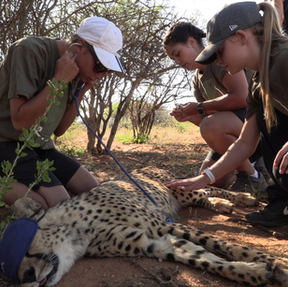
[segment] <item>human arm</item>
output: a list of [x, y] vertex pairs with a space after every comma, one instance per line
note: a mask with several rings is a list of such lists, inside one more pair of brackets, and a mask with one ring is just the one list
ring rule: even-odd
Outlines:
[[[12, 122], [14, 127], [17, 131], [21, 133], [23, 128], [29, 129], [33, 125], [35, 124], [37, 119], [45, 113], [46, 109], [49, 105], [47, 98], [51, 91], [47, 84], [38, 94], [29, 100], [24, 95], [18, 95], [18, 97], [10, 99], [10, 105]], [[67, 83], [76, 77], [79, 71], [79, 69], [75, 62], [75, 56], [71, 53], [65, 53], [57, 62], [54, 77], [56, 80], [60, 81], [64, 78]]]
[[[244, 70], [236, 74], [232, 75], [225, 73], [222, 79], [222, 84], [228, 92], [226, 94], [209, 100], [203, 101], [203, 107], [205, 111], [205, 114], [212, 114], [216, 112], [223, 111], [227, 111], [234, 110], [246, 107], [246, 98], [248, 94], [248, 85]], [[195, 102], [191, 102], [174, 109], [171, 114], [173, 116], [179, 121], [184, 121], [183, 119], [187, 120], [188, 116], [194, 115], [198, 115], [197, 108], [199, 104]], [[201, 116], [200, 121], [201, 123]]]
[[[258, 144], [260, 137], [257, 125], [256, 118], [256, 113], [246, 122], [245, 122], [240, 135], [238, 139], [233, 143], [222, 157], [214, 164], [210, 168], [216, 180], [220, 178], [229, 172], [236, 169], [242, 162], [251, 156], [255, 150]], [[202, 174], [198, 176], [193, 178], [172, 181], [164, 184], [169, 187], [181, 186], [184, 191], [195, 190], [202, 188], [210, 182], [209, 178], [206, 174]]]
[[226, 89], [227, 93], [223, 95], [213, 99], [208, 100], [202, 103], [206, 114], [210, 114], [221, 111], [227, 111], [234, 110], [246, 107], [246, 98], [248, 94], [248, 85], [246, 77], [243, 70], [238, 73], [231, 75], [227, 73], [223, 76], [222, 83]]

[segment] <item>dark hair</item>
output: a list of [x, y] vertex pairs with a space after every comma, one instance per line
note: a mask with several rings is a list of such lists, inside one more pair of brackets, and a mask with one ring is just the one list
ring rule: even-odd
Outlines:
[[77, 34], [73, 34], [70, 38], [65, 41], [69, 44], [75, 43], [79, 42], [77, 41], [81, 39], [81, 36], [80, 38]]
[[181, 21], [174, 23], [169, 29], [164, 37], [163, 42], [163, 46], [165, 50], [167, 45], [172, 43], [174, 44], [181, 43], [186, 44], [188, 40], [189, 37], [193, 37], [196, 41], [198, 45], [204, 48], [204, 45], [202, 39], [206, 37], [206, 33], [189, 22], [185, 21]]

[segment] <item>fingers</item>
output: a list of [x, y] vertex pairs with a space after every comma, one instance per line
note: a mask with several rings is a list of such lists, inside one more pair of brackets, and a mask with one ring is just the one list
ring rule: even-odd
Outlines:
[[273, 165], [276, 167], [280, 166], [279, 167], [279, 172], [280, 174], [284, 174], [284, 173], [288, 174], [288, 169], [287, 171], [288, 163], [288, 143], [286, 143], [279, 151], [276, 156]]
[[170, 187], [175, 187], [179, 186], [184, 191], [198, 190], [198, 189], [202, 188], [207, 184], [206, 177], [202, 175], [200, 175], [193, 178], [182, 179], [170, 181], [171, 182], [164, 183], [165, 186]]
[[284, 173], [288, 174], [288, 169], [287, 171], [288, 163], [288, 154], [286, 153], [283, 157], [279, 167], [279, 172], [280, 174], [284, 174]]
[[57, 61], [54, 79], [61, 80], [64, 78], [66, 82], [69, 82], [75, 78], [79, 72], [79, 69], [76, 62], [77, 54], [74, 55], [72, 52], [68, 52], [66, 51], [62, 57]]
[[168, 187], [182, 186], [186, 186], [191, 184], [191, 180], [194, 180], [192, 178], [188, 179], [174, 180], [163, 184]]
[[176, 180], [169, 182], [163, 184], [167, 187], [179, 187], [184, 191], [188, 191], [193, 190], [193, 184], [189, 183], [190, 182], [185, 182], [185, 180]]

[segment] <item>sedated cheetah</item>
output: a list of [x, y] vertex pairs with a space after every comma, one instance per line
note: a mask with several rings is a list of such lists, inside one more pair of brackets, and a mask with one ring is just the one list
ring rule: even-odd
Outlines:
[[[161, 182], [172, 179], [168, 172], [151, 167], [135, 170], [130, 175], [155, 199], [157, 206], [126, 177], [115, 179], [107, 182], [90, 191], [64, 201], [47, 211], [39, 209], [40, 205], [29, 198], [21, 198], [14, 203], [14, 211], [17, 218], [33, 216], [34, 220], [39, 220], [39, 226], [35, 236], [29, 248], [20, 265], [18, 275], [22, 286], [29, 287], [44, 286], [52, 286], [61, 280], [62, 275], [69, 271], [76, 260], [84, 256], [89, 257], [144, 256], [176, 261], [243, 283], [253, 286], [288, 286], [288, 273], [283, 267], [287, 266], [287, 259], [279, 259], [256, 250], [232, 244], [198, 230], [180, 224], [167, 222], [163, 215], [170, 218], [175, 216], [180, 206], [199, 204], [206, 207], [223, 212], [232, 212], [233, 206], [227, 199], [237, 204], [255, 204], [255, 200], [249, 195], [230, 192], [215, 188], [209, 188], [192, 192], [183, 192], [166, 188]], [[226, 199], [209, 199], [211, 195], [222, 196]]]

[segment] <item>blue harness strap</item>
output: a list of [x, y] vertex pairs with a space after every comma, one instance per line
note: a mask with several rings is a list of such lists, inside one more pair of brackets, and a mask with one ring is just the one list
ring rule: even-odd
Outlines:
[[[79, 109], [79, 105], [78, 100], [80, 96], [80, 93], [84, 85], [80, 88], [76, 97], [73, 91], [73, 86], [71, 82], [69, 82], [72, 96], [75, 100], [78, 113], [83, 122], [87, 127], [95, 136], [100, 142], [108, 153], [114, 160], [121, 169], [125, 174], [141, 191], [158, 207], [159, 207], [157, 203], [155, 201], [148, 193], [148, 192], [141, 187], [128, 173], [120, 163], [115, 157], [112, 153], [103, 142], [102, 140], [88, 124], [85, 120], [80, 113]], [[165, 220], [168, 222], [172, 223], [172, 220], [164, 216]]]

